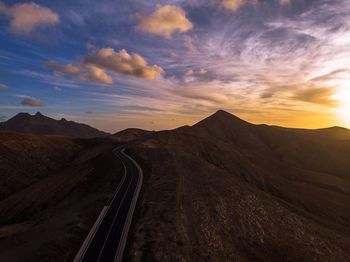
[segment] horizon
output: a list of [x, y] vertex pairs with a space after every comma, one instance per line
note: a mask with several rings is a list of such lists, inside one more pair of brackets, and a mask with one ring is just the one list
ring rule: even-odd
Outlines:
[[318, 129], [336, 126], [350, 128], [350, 71], [349, 67], [350, 51], [350, 3], [345, 0], [210, 0], [150, 1], [122, 1], [117, 5], [112, 0], [88, 1], [79, 0], [72, 2], [34, 0], [8, 1], [0, 0], [0, 110], [0, 122], [4, 122], [20, 112], [35, 113], [39, 111], [44, 115], [56, 119], [63, 118], [88, 125], [110, 133], [130, 128], [139, 128], [149, 130], [164, 130], [193, 124], [221, 109], [254, 124], [264, 124], [294, 128]]
[[[168, 129], [157, 129], [159, 130], [144, 129], [137, 127], [135, 127], [131, 126], [124, 129], [108, 131], [99, 129], [98, 130], [106, 132], [110, 134], [111, 135], [116, 134], [119, 132], [124, 131], [130, 129], [138, 129], [146, 131], [156, 131], [154, 132], [176, 129], [185, 126], [192, 126], [204, 120], [209, 117], [214, 115], [220, 112], [224, 112], [232, 115], [233, 116], [238, 118], [238, 119], [253, 125], [267, 125], [267, 124], [262, 123], [258, 124], [256, 124], [252, 123], [229, 112], [221, 109], [216, 110], [218, 111], [213, 112], [209, 115], [203, 116], [205, 117], [191, 124], [186, 124], [172, 128]], [[15, 117], [20, 114], [28, 114], [31, 116], [41, 115], [47, 117], [48, 117], [57, 121], [61, 120], [72, 121], [75, 123], [80, 124], [86, 124], [88, 123], [81, 122], [77, 122], [73, 120], [64, 118], [52, 118], [44, 114], [39, 111], [35, 112], [37, 113], [20, 112], [15, 115], [12, 116], [9, 120]], [[329, 129], [334, 128], [342, 128], [350, 130], [350, 129], [342, 126], [331, 126], [316, 128], [291, 127], [280, 126], [276, 125], [268, 125], [269, 126], [273, 127], [273, 126], [277, 127], [286, 128], [296, 129], [313, 130]], [[0, 121], [0, 123], [5, 122], [7, 121]], [[90, 127], [97, 128], [93, 126], [92, 126]]]

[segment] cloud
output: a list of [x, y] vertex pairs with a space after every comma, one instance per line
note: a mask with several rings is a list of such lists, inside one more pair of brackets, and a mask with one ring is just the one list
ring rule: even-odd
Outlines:
[[115, 39], [112, 39], [111, 42], [112, 44], [117, 45], [119, 44], [119, 40]]
[[186, 73], [187, 76], [196, 75], [205, 75], [207, 72], [207, 70], [203, 69], [197, 70], [199, 71], [194, 71], [193, 69], [189, 69]]
[[7, 89], [9, 87], [4, 84], [0, 84], [0, 88], [3, 89]]
[[265, 91], [267, 92], [263, 92], [260, 96], [260, 98], [266, 99], [267, 98], [272, 98], [274, 94], [274, 93], [270, 91]]
[[122, 51], [117, 52], [112, 48], [103, 48], [96, 54], [88, 54], [84, 60], [84, 64], [90, 65], [91, 64], [99, 67], [113, 72], [117, 74], [121, 74], [135, 76], [135, 77], [153, 80], [159, 76], [164, 72], [162, 68], [156, 65], [148, 66], [146, 60], [138, 54], [135, 53], [130, 56], [125, 49], [120, 50]]
[[0, 1], [0, 14], [2, 14], [9, 18], [10, 20], [9, 28], [11, 32], [24, 35], [29, 35], [33, 32], [39, 27], [46, 27], [54, 25], [60, 22], [59, 17], [57, 13], [52, 12], [49, 8], [43, 7], [39, 5], [32, 2], [28, 3], [16, 4], [10, 7], [8, 7]]
[[89, 115], [94, 113], [90, 111], [88, 111], [84, 112], [84, 113]]
[[104, 83], [109, 84], [113, 83], [113, 81], [112, 77], [106, 74], [104, 70], [92, 64], [88, 64], [83, 66], [83, 69], [85, 69], [89, 72], [87, 73], [83, 73], [79, 75], [80, 79], [85, 80], [93, 80], [95, 81]]
[[195, 72], [191, 69], [187, 71], [186, 74], [188, 76], [195, 74], [193, 73]]
[[89, 50], [95, 50], [96, 48], [94, 45], [89, 42], [86, 43], [86, 48]]
[[290, 4], [290, 0], [279, 0], [279, 3], [282, 5], [286, 4]]
[[190, 53], [194, 53], [198, 52], [197, 48], [194, 46], [193, 42], [198, 38], [196, 34], [194, 37], [186, 36], [185, 35], [185, 40], [184, 44], [187, 49], [188, 49]]
[[57, 91], [62, 91], [62, 88], [56, 86], [53, 88]]
[[56, 61], [51, 61], [47, 63], [46, 62], [45, 67], [48, 68], [53, 69], [58, 72], [67, 74], [71, 75], [75, 75], [81, 72], [83, 70], [78, 66], [73, 65], [70, 63], [65, 66], [63, 66], [59, 65]]
[[310, 81], [315, 82], [321, 82], [328, 81], [336, 79], [344, 79], [349, 80], [350, 70], [348, 69], [342, 68], [344, 69], [338, 69], [326, 74], [312, 78]]
[[135, 14], [139, 21], [137, 28], [138, 30], [152, 34], [158, 35], [170, 39], [173, 33], [178, 32], [185, 32], [192, 29], [193, 25], [186, 17], [185, 11], [181, 8], [176, 6], [166, 5], [165, 6], [157, 5], [155, 13], [149, 14], [145, 13], [141, 13]]
[[188, 4], [192, 6], [197, 5], [198, 4], [198, 0], [187, 0]]
[[306, 102], [318, 104], [331, 107], [335, 107], [339, 105], [337, 101], [330, 97], [334, 95], [334, 89], [330, 87], [324, 87], [312, 86], [307, 88], [296, 91], [294, 95], [293, 94], [292, 99], [298, 100]]
[[[223, 7], [233, 12], [235, 12], [243, 6], [248, 3], [254, 6], [255, 6], [259, 4], [259, 0], [222, 0], [221, 5]], [[283, 5], [288, 4], [290, 4], [291, 0], [278, 0], [279, 4]]]
[[207, 70], [203, 69], [200, 69], [197, 73], [201, 75], [203, 75], [207, 73]]
[[66, 74], [74, 78], [77, 78], [83, 80], [93, 80], [98, 82], [110, 84], [113, 83], [112, 77], [106, 74], [105, 70], [118, 74], [128, 75], [140, 78], [152, 80], [160, 76], [164, 72], [162, 68], [156, 65], [149, 66], [144, 58], [135, 53], [131, 55], [124, 49], [117, 52], [112, 48], [102, 48], [97, 53], [87, 54], [82, 62], [78, 65], [68, 64], [63, 66], [54, 61], [46, 63], [45, 68], [52, 69], [56, 72]]
[[[293, 82], [293, 79], [285, 79], [284, 83], [279, 83], [269, 80], [265, 80], [264, 84], [270, 87], [264, 90], [260, 94], [260, 98], [265, 99], [271, 98], [280, 99], [286, 99], [286, 102], [293, 100], [311, 103], [325, 106], [330, 107], [335, 107], [339, 106], [339, 101], [333, 98], [336, 94], [337, 88], [334, 86], [327, 85], [324, 83], [315, 81], [312, 79], [308, 81]], [[291, 84], [283, 84], [289, 82]]]
[[174, 90], [170, 90], [170, 92], [177, 96], [187, 99], [189, 99], [198, 103], [202, 102], [204, 104], [210, 103], [215, 105], [219, 104], [224, 105], [227, 99], [227, 98], [225, 94], [214, 94], [210, 92], [204, 92], [200, 90], [194, 90], [183, 88], [178, 87], [178, 88]]
[[222, 4], [220, 5], [227, 9], [234, 12], [236, 11], [244, 5], [246, 4], [246, 0], [224, 0], [220, 3]]
[[38, 99], [31, 97], [26, 97], [22, 100], [21, 104], [26, 106], [39, 107], [44, 107], [46, 106], [43, 102]]
[[70, 63], [64, 66], [63, 66], [59, 64], [55, 61], [51, 61], [45, 64], [45, 68], [51, 69], [55, 71], [56, 74], [66, 74], [74, 78], [76, 78], [82, 80], [93, 80], [98, 82], [110, 84], [114, 82], [113, 81], [112, 77], [106, 74], [103, 69], [100, 68], [96, 66], [90, 64], [90, 65], [83, 64], [79, 65], [74, 65]]

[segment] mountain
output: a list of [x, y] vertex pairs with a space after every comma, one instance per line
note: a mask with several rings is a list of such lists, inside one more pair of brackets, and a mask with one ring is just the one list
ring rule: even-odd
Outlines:
[[350, 175], [350, 130], [338, 128], [312, 130], [284, 128], [273, 126], [251, 124], [227, 112], [219, 111], [191, 127], [159, 132], [129, 144], [129, 152], [141, 165], [144, 170], [145, 180], [137, 210], [135, 221], [130, 236], [130, 244], [126, 252], [126, 261], [330, 261], [347, 261], [350, 256]]
[[72, 121], [68, 121], [63, 118], [61, 120], [57, 120], [47, 117], [43, 115], [38, 111], [35, 115], [31, 115], [27, 113], [20, 113], [15, 116], [7, 121], [0, 123], [0, 131], [5, 131], [23, 133], [55, 135], [72, 136], [70, 137], [88, 138], [109, 135], [106, 133], [98, 130], [85, 124], [77, 123]]
[[112, 149], [119, 145], [106, 137], [87, 139], [80, 139], [64, 136], [22, 134], [16, 133], [0, 132], [0, 245], [1, 261], [73, 261], [75, 255], [87, 233], [96, 219], [104, 205], [109, 202], [123, 175], [123, 168], [112, 153]]
[[112, 135], [113, 140], [126, 143], [137, 139], [140, 138], [144, 137], [153, 133], [154, 132], [150, 131], [134, 128], [130, 128], [123, 130]]
[[0, 252], [6, 261], [72, 261], [102, 208], [109, 203], [114, 191], [123, 175], [123, 167], [113, 156], [111, 152], [116, 146], [127, 144], [127, 151], [142, 167], [144, 180], [130, 230], [123, 260], [128, 261], [307, 261], [348, 261], [350, 256], [350, 130], [338, 127], [311, 130], [252, 124], [224, 111], [219, 111], [194, 125], [171, 130], [152, 132], [136, 129], [127, 129], [111, 136], [85, 140], [62, 137], [6, 133], [0, 133], [0, 214]]

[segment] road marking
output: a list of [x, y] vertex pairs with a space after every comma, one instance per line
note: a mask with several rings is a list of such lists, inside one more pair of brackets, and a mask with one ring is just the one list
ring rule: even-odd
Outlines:
[[[122, 160], [116, 155], [116, 150], [117, 150], [121, 147], [118, 147], [112, 150], [112, 151], [114, 155], [118, 157], [122, 163], [124, 168], [124, 174], [122, 180], [119, 184], [116, 190], [112, 200], [111, 199], [110, 204], [107, 209], [103, 215], [103, 216], [99, 222], [98, 226], [94, 232], [92, 236], [89, 240], [88, 244], [85, 249], [82, 255], [80, 256], [79, 261], [80, 262], [81, 262], [93, 239], [100, 227], [100, 226], [102, 223], [105, 216], [109, 210], [110, 207], [112, 203], [115, 199], [116, 195], [118, 194], [121, 187], [124, 183], [126, 176], [127, 172], [126, 167]], [[120, 149], [123, 150], [125, 149]]]
[[107, 236], [105, 239], [104, 243], [100, 251], [97, 261], [99, 261], [104, 248], [106, 244], [108, 239], [113, 226], [115, 222], [117, 216], [127, 194], [131, 184], [132, 184], [132, 179], [131, 179], [129, 184], [128, 185], [127, 190], [125, 192], [115, 215], [110, 228], [109, 229]]
[[116, 253], [114, 259], [115, 262], [121, 262], [123, 257], [123, 254], [126, 243], [128, 233], [131, 224], [132, 218], [136, 205], [143, 180], [143, 174], [142, 170], [135, 160], [131, 158], [131, 157], [124, 153], [125, 148], [122, 152], [123, 155], [133, 162], [134, 165], [138, 170], [139, 175], [136, 187], [136, 190], [134, 191], [133, 198], [132, 202], [129, 208], [128, 214], [126, 219], [126, 223], [124, 223], [122, 234], [121, 238], [118, 244], [118, 248]]
[[[117, 249], [114, 257], [114, 261], [121, 262], [126, 243], [128, 233], [132, 220], [133, 213], [134, 213], [138, 197], [141, 189], [143, 178], [143, 174], [142, 170], [135, 160], [125, 153], [125, 146], [121, 146], [112, 150], [113, 154], [120, 159], [123, 165], [124, 169], [124, 175], [115, 192], [113, 198], [108, 207], [102, 218], [99, 222], [97, 227], [92, 236], [89, 240], [88, 244], [84, 250], [83, 254], [80, 256], [79, 261], [82, 261], [86, 253], [89, 249], [94, 238], [96, 234], [100, 229], [101, 225], [106, 217], [106, 215], [111, 209], [112, 205], [120, 191], [123, 186], [126, 186], [125, 182], [126, 178], [128, 172], [126, 164], [127, 163], [132, 166], [131, 170], [136, 167], [138, 172], [138, 177], [132, 171], [130, 181], [123, 195], [118, 207], [117, 211], [114, 216], [111, 224], [108, 228], [108, 232], [107, 236], [104, 240], [103, 246], [99, 251], [99, 255], [97, 261], [100, 260], [107, 242], [111, 234], [112, 229], [116, 221], [118, 215], [122, 206], [127, 204], [125, 201], [126, 196], [131, 193], [130, 188], [134, 181], [136, 184], [135, 189], [132, 193], [132, 197], [130, 205], [128, 206], [126, 219], [124, 221]], [[110, 213], [109, 216], [114, 214]], [[80, 249], [78, 253], [79, 255]]]

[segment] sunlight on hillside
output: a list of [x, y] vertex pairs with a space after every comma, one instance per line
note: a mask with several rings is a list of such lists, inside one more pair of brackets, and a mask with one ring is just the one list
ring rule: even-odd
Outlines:
[[341, 117], [341, 122], [345, 127], [350, 128], [350, 103], [346, 104], [345, 104], [338, 108], [338, 112], [340, 119]]
[[350, 128], [350, 90], [346, 90], [344, 89], [335, 96], [336, 99], [340, 102], [340, 106], [336, 109], [337, 114], [342, 125], [348, 128]]

